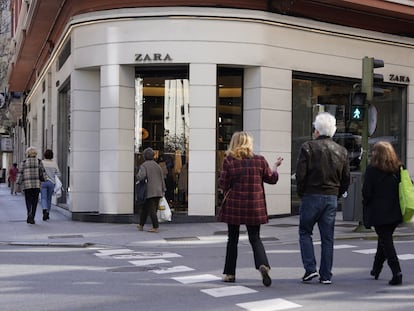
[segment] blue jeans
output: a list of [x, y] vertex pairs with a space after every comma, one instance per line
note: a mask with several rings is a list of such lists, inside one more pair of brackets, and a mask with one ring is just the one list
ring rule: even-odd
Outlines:
[[52, 197], [54, 190], [55, 184], [49, 180], [45, 182], [42, 182], [41, 185], [41, 201], [42, 209], [45, 210], [50, 211], [51, 207], [51, 203]]
[[321, 258], [319, 274], [321, 279], [326, 280], [330, 280], [332, 276], [331, 272], [333, 263], [334, 230], [337, 205], [337, 196], [333, 195], [306, 194], [302, 197], [300, 211], [299, 238], [302, 261], [306, 272], [312, 272], [316, 271], [316, 262], [312, 237], [314, 225], [318, 223], [321, 241]]

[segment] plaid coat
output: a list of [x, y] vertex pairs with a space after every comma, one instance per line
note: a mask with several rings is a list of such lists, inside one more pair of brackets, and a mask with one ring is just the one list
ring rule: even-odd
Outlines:
[[44, 180], [47, 180], [48, 178], [41, 160], [33, 157], [29, 157], [21, 163], [16, 183], [20, 185], [22, 190], [34, 188], [40, 188], [41, 186], [40, 175], [39, 171], [41, 171], [43, 175]]
[[272, 171], [264, 157], [259, 155], [255, 155], [251, 158], [247, 158], [240, 160], [228, 156], [224, 158], [221, 175], [219, 179], [219, 187], [224, 191], [225, 195], [224, 202], [219, 212], [218, 220], [224, 223], [238, 225], [242, 224], [251, 225], [256, 225], [263, 224], [268, 222], [268, 218], [264, 188], [262, 183], [276, 184], [278, 180], [278, 173]]

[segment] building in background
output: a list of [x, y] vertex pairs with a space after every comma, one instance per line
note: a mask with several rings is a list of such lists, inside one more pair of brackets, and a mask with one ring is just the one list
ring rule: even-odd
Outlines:
[[370, 56], [384, 60], [384, 96], [375, 100], [370, 142], [381, 139], [391, 140], [408, 168], [414, 168], [414, 151], [408, 147], [412, 145], [414, 115], [408, 113], [414, 104], [414, 77], [414, 5], [409, 1], [233, 1], [145, 1], [11, 0], [13, 45], [8, 80], [8, 91], [22, 95], [15, 100], [22, 106], [20, 121], [14, 126], [13, 139], [16, 153], [20, 158], [25, 147], [32, 145], [42, 150], [49, 148], [54, 150], [62, 175], [64, 195], [55, 203], [69, 211], [75, 220], [114, 221], [134, 221], [138, 211], [134, 203], [134, 176], [142, 160], [142, 150], [151, 146], [156, 152], [157, 159], [164, 169], [167, 188], [166, 196], [178, 219], [214, 218], [221, 198], [216, 185], [225, 150], [233, 132], [247, 129], [254, 137], [255, 150], [271, 162], [279, 155], [286, 159], [280, 170], [280, 180], [277, 187], [265, 188], [269, 214], [273, 216], [295, 213], [297, 203], [293, 181], [296, 156], [301, 142], [311, 138], [313, 118], [318, 111], [329, 111], [338, 118], [338, 133], [335, 139], [349, 149], [351, 164], [356, 172], [359, 168], [361, 123], [351, 117], [351, 106], [356, 84], [360, 84], [363, 57]]

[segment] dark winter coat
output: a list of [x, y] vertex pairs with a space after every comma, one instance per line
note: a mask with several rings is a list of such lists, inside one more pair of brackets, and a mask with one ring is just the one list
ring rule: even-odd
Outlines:
[[402, 217], [399, 202], [399, 192], [398, 190], [400, 177], [399, 172], [393, 173], [383, 171], [369, 165], [366, 170], [362, 191], [363, 203], [363, 222], [365, 227], [389, 224], [397, 224], [402, 222]]
[[246, 158], [241, 161], [230, 156], [224, 158], [221, 175], [219, 179], [219, 187], [222, 189], [226, 197], [223, 205], [219, 212], [218, 220], [224, 223], [238, 225], [242, 224], [251, 225], [256, 225], [263, 224], [268, 222], [268, 217], [263, 183], [276, 184], [278, 180], [278, 173], [272, 171], [264, 157], [259, 155], [255, 155], [251, 158]]
[[302, 144], [297, 162], [296, 173], [297, 192], [300, 198], [306, 193], [309, 194], [335, 195], [339, 197], [347, 190], [350, 183], [350, 170], [347, 150], [342, 146], [333, 141], [329, 136], [319, 136], [317, 139], [306, 142]]

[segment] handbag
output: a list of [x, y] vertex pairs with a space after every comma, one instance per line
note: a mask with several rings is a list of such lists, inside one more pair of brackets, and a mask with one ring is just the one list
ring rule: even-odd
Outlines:
[[159, 222], [171, 221], [172, 217], [172, 213], [167, 200], [166, 199], [164, 195], [160, 200], [159, 205], [159, 207], [157, 211], [157, 217]]
[[407, 223], [410, 222], [414, 214], [414, 186], [410, 177], [408, 170], [400, 166], [400, 172], [399, 195], [399, 200], [403, 221]]
[[38, 159], [38, 164], [39, 180], [42, 182], [44, 182], [48, 180], [44, 178], [44, 174], [46, 174], [45, 170], [42, 164], [41, 165], [41, 161], [42, 160]]
[[136, 203], [139, 205], [143, 205], [145, 202], [147, 198], [147, 180], [146, 178], [142, 180], [137, 182], [136, 185]]

